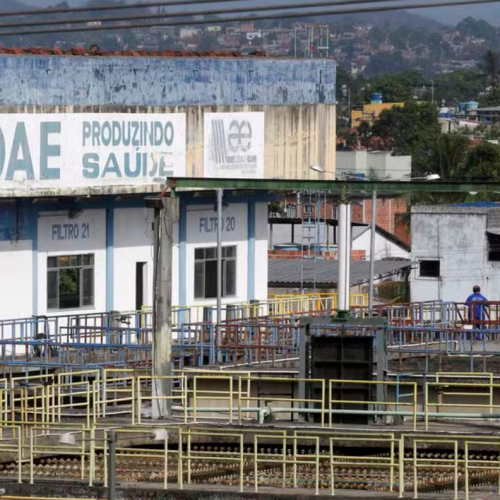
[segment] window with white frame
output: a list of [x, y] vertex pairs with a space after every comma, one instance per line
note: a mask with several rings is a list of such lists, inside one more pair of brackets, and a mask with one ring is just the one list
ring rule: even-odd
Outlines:
[[[211, 247], [209, 248], [199, 248], [195, 249], [195, 262], [194, 285], [196, 299], [209, 299], [217, 297], [217, 247]], [[236, 246], [224, 246], [222, 249], [222, 297], [236, 296]]]
[[47, 260], [47, 309], [51, 310], [70, 309], [75, 309], [94, 306], [94, 254], [79, 255], [49, 256]]

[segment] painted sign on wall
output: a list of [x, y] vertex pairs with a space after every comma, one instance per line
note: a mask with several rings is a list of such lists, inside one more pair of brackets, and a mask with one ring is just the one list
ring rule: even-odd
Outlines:
[[264, 112], [239, 112], [237, 113], [205, 113], [204, 118], [204, 172], [206, 177], [247, 178], [264, 178]]
[[[217, 227], [218, 225], [217, 214], [213, 206], [208, 207], [204, 206], [196, 206], [187, 208], [187, 244], [200, 243], [215, 244], [217, 240]], [[223, 242], [247, 241], [247, 205], [244, 203], [236, 203], [223, 207], [222, 218], [222, 238]]]
[[40, 252], [51, 252], [56, 253], [79, 252], [100, 250], [104, 251], [105, 247], [105, 221], [106, 219], [105, 210], [101, 209], [91, 209], [89, 210], [84, 210], [75, 217], [69, 212], [53, 213], [49, 212], [43, 213], [39, 213], [38, 220], [38, 243]]
[[185, 114], [6, 114], [0, 115], [0, 186], [4, 188], [25, 187], [41, 188], [48, 187], [60, 188], [111, 185], [139, 185], [151, 183], [153, 179], [185, 175], [186, 137], [186, 125]]

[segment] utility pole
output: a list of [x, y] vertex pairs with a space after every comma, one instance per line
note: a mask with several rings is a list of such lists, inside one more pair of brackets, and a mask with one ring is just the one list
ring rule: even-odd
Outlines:
[[113, 428], [109, 430], [108, 439], [108, 500], [116, 500], [116, 432]]
[[216, 317], [217, 322], [216, 326], [217, 344], [218, 349], [217, 356], [218, 361], [222, 362], [221, 340], [222, 302], [222, 240], [223, 222], [222, 215], [223, 193], [223, 189], [217, 189], [217, 319]]
[[375, 251], [376, 224], [376, 214], [377, 192], [373, 190], [372, 197], [371, 229], [370, 252], [370, 264], [369, 287], [369, 316], [372, 316], [373, 301], [374, 285], [374, 273]]
[[172, 382], [169, 378], [172, 374], [171, 346], [172, 330], [172, 279], [173, 235], [174, 223], [177, 219], [178, 209], [178, 198], [171, 196], [161, 198], [155, 212], [155, 275], [153, 339], [153, 376], [158, 378], [153, 379], [153, 390], [152, 413], [153, 419], [169, 418], [171, 409]]

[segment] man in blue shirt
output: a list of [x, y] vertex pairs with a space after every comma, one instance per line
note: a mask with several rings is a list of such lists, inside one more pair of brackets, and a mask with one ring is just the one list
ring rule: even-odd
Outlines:
[[[485, 329], [486, 325], [484, 324], [486, 312], [486, 310], [489, 306], [487, 303], [489, 300], [480, 293], [480, 287], [477, 285], [473, 287], [473, 293], [466, 299], [466, 304], [470, 304], [468, 310], [469, 321], [473, 322], [473, 329]], [[483, 334], [476, 335], [476, 339], [482, 339]]]

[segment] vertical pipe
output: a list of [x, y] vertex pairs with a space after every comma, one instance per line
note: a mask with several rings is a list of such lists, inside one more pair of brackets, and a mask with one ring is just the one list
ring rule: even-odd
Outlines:
[[222, 217], [222, 205], [223, 189], [217, 189], [217, 319], [217, 337], [219, 349], [217, 356], [220, 363], [222, 360], [222, 352], [220, 349], [221, 343], [221, 318], [222, 296], [222, 226], [223, 222]]
[[339, 231], [338, 252], [338, 302], [337, 306], [338, 312], [349, 310], [350, 272], [351, 244], [351, 206], [344, 201], [340, 203], [339, 210], [338, 227]]
[[115, 429], [110, 429], [108, 436], [108, 453], [109, 457], [108, 462], [108, 500], [116, 500], [116, 436]]
[[376, 191], [373, 191], [372, 196], [371, 230], [370, 251], [370, 264], [369, 287], [369, 316], [372, 316], [373, 301], [374, 275], [375, 251], [375, 240], [376, 232], [375, 234], [376, 224], [376, 207], [377, 195]]
[[399, 454], [399, 494], [398, 498], [403, 498], [404, 488], [404, 438], [402, 435], [399, 441], [399, 443], [398, 456]]

